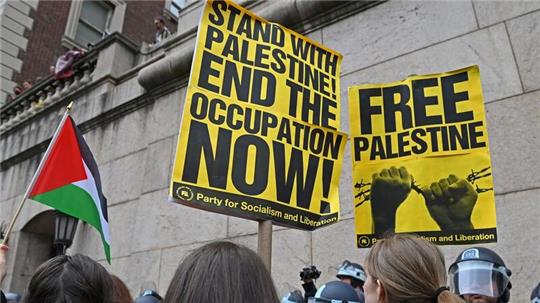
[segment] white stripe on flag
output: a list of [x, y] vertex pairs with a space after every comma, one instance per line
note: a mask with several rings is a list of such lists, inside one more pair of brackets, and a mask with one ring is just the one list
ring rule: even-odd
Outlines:
[[110, 245], [109, 224], [105, 219], [102, 212], [101, 203], [95, 182], [94, 178], [89, 169], [84, 161], [82, 161], [84, 166], [87, 177], [87, 179], [79, 181], [72, 183], [74, 185], [88, 192], [92, 199], [99, 213], [100, 220], [102, 228], [103, 236], [106, 242]]

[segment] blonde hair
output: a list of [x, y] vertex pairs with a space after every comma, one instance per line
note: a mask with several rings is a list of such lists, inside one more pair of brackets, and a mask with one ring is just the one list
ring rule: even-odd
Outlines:
[[439, 288], [447, 286], [447, 278], [444, 257], [438, 248], [433, 244], [416, 236], [403, 234], [397, 234], [376, 242], [369, 252], [366, 258], [367, 273], [373, 278], [381, 282], [385, 291], [387, 302], [392, 303], [406, 302], [411, 303], [429, 303], [433, 302], [444, 303], [460, 303], [465, 302], [460, 298], [446, 289], [437, 295]]

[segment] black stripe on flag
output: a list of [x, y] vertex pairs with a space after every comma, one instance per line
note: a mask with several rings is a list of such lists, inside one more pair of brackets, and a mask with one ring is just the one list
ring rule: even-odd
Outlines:
[[73, 119], [69, 116], [71, 122], [75, 131], [79, 145], [80, 150], [83, 160], [89, 169], [96, 183], [96, 186], [100, 200], [101, 209], [105, 220], [108, 222], [107, 201], [106, 197], [103, 195], [100, 175], [98, 169], [97, 164], [92, 154], [81, 133]]

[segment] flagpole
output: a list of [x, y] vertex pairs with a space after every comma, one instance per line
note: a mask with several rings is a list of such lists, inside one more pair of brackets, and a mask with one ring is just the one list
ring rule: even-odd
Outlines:
[[16, 220], [20, 214], [21, 210], [33, 187], [42, 169], [44, 164], [50, 153], [52, 148], [57, 140], [59, 133], [68, 117], [74, 102], [70, 102], [66, 109], [61, 121], [54, 134], [37, 169], [32, 178], [30, 184], [27, 188], [25, 193], [21, 200], [19, 205], [5, 233], [2, 245], [7, 245], [9, 238], [11, 232], [14, 226]]

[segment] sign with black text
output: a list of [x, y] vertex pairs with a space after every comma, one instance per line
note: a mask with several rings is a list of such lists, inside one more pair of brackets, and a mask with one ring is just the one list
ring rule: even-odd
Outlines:
[[355, 216], [355, 227], [358, 247], [369, 247], [386, 233], [415, 233], [437, 244], [463, 244], [496, 242], [496, 215], [487, 130], [479, 70], [476, 65], [467, 68], [440, 74], [413, 76], [398, 82], [352, 86], [349, 90]]
[[311, 40], [277, 24], [270, 23], [230, 1], [208, 1], [202, 14], [186, 98], [169, 195], [173, 201], [193, 207], [249, 219], [270, 220], [278, 224], [309, 230], [336, 222], [339, 217], [339, 201], [338, 186], [346, 135], [338, 131], [340, 123], [339, 79], [341, 55]]

